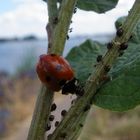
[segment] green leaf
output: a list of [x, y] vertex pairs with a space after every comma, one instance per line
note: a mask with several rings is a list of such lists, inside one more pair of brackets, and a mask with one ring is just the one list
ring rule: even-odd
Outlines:
[[[139, 22], [133, 32], [133, 36], [131, 40], [129, 42], [129, 47], [125, 52], [125, 53], [122, 57], [118, 58], [117, 62], [114, 65], [110, 73], [109, 73], [113, 80], [103, 85], [99, 90], [95, 96], [94, 100], [94, 104], [103, 108], [108, 109], [115, 111], [125, 111], [133, 108], [140, 104], [140, 44], [140, 22]], [[126, 17], [122, 17], [124, 18], [119, 18], [116, 23], [116, 28], [122, 25]]]
[[140, 104], [140, 49], [139, 45], [138, 45], [131, 43], [130, 43], [128, 49], [122, 58], [118, 59], [118, 61], [114, 66], [110, 73], [110, 74], [112, 77], [112, 81], [109, 82], [105, 84], [100, 88], [98, 92], [95, 96], [94, 100], [94, 104], [103, 108], [108, 109], [115, 111], [125, 111], [133, 108]]
[[76, 76], [80, 81], [84, 82], [89, 76], [91, 72], [95, 69], [94, 65], [96, 64], [96, 59], [99, 54], [104, 54], [102, 53], [106, 50], [105, 49], [104, 45], [101, 44], [97, 42], [93, 42], [92, 40], [88, 40], [86, 41], [79, 46], [72, 49], [66, 58], [70, 63], [74, 69], [76, 74]]
[[[140, 48], [139, 44], [133, 43], [130, 42], [128, 48], [125, 52], [123, 56], [119, 58], [113, 66], [109, 74], [112, 78], [111, 82], [106, 83], [100, 88], [96, 94], [94, 99], [93, 100], [94, 104], [103, 108], [115, 111], [125, 111], [133, 108], [140, 104]], [[83, 82], [88, 78], [90, 73], [95, 69], [94, 66], [96, 62], [97, 55], [103, 54], [104, 53], [106, 49], [105, 45], [99, 44], [101, 43], [90, 41], [92, 40], [87, 40], [78, 47], [73, 48], [69, 54], [68, 54], [67, 58], [76, 72], [76, 76], [79, 80]]]
[[[103, 13], [112, 9], [115, 8], [116, 4], [117, 6], [118, 0], [78, 0], [77, 4], [76, 6], [81, 9], [83, 10], [90, 11], [94, 11], [98, 13]], [[60, 2], [63, 0], [58, 0], [56, 1]], [[46, 0], [42, 0], [46, 2], [48, 1]]]
[[[105, 83], [98, 91], [95, 96], [93, 100], [94, 104], [103, 108], [115, 111], [125, 111], [133, 108], [140, 104], [140, 21], [133, 32], [133, 37], [129, 42], [129, 46], [122, 57], [118, 58], [116, 62], [113, 66], [109, 74], [112, 78], [113, 79], [109, 82]], [[89, 73], [90, 73], [94, 70], [94, 66], [96, 63], [96, 59], [97, 55], [102, 54], [105, 52], [105, 45], [99, 44], [101, 43], [90, 41], [92, 40], [88, 40], [82, 44], [78, 47], [74, 48], [67, 57], [72, 65], [76, 72], [77, 77], [82, 81], [84, 81], [89, 77]], [[121, 18], [121, 21], [124, 22], [124, 18]]]
[[83, 10], [90, 11], [94, 11], [98, 13], [103, 13], [110, 10], [114, 8], [118, 2], [118, 0], [78, 0], [77, 5], [77, 7]]

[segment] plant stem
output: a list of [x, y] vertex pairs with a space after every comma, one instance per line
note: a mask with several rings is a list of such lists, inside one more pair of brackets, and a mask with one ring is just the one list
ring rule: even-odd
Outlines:
[[58, 13], [57, 4], [57, 0], [48, 0], [47, 3], [48, 7], [48, 11], [49, 21], [46, 27], [47, 32], [48, 36], [48, 54], [51, 53], [52, 53], [53, 47], [52, 48], [53, 35], [54, 29], [56, 25], [55, 23], [54, 25], [54, 20], [57, 19]]
[[49, 22], [53, 28], [54, 26], [55, 28], [55, 24], [53, 24], [54, 19], [58, 16], [57, 2], [57, 0], [49, 0], [47, 1], [48, 9]]
[[[42, 85], [41, 88], [41, 90], [39, 94], [37, 99], [35, 108], [30, 127], [27, 140], [42, 140], [46, 137], [44, 137], [45, 132], [45, 128], [47, 124], [48, 118], [50, 113], [50, 109], [53, 101], [53, 97], [54, 95], [53, 91], [50, 90], [45, 87], [45, 85]], [[52, 34], [54, 26], [52, 23], [53, 23], [53, 18], [57, 16], [57, 1], [55, 0], [48, 0], [48, 6], [49, 22], [47, 28], [48, 26], [47, 34], [48, 32], [48, 53], [52, 52], [51, 51], [50, 47], [49, 47], [52, 43]]]
[[[122, 28], [124, 32], [122, 36], [120, 37], [115, 36], [114, 41], [113, 48], [107, 51], [107, 52], [103, 58], [103, 63], [101, 63], [97, 66], [96, 71], [92, 73], [90, 77], [89, 77], [85, 86], [85, 93], [83, 97], [79, 98], [79, 99], [75, 104], [75, 105], [71, 107], [65, 118], [62, 120], [61, 124], [57, 127], [52, 136], [50, 139], [51, 140], [62, 140], [62, 134], [65, 133], [66, 137], [65, 136], [65, 140], [77, 140], [81, 130], [80, 125], [81, 122], [83, 124], [87, 115], [87, 113], [89, 110], [88, 111], [84, 111], [86, 106], [90, 105], [91, 101], [92, 101], [95, 94], [97, 90], [101, 85], [100, 82], [100, 78], [106, 73], [105, 70], [105, 66], [112, 66], [112, 65], [115, 61], [117, 58], [119, 54], [119, 45], [122, 43], [127, 42], [130, 37], [133, 30], [137, 23], [140, 18], [140, 0], [136, 0], [125, 22], [122, 27]], [[78, 127], [79, 129], [76, 128]]]
[[58, 17], [58, 23], [54, 31], [54, 35], [53, 35], [54, 37], [52, 43], [53, 41], [52, 47], [55, 49], [52, 51], [58, 54], [62, 54], [64, 49], [66, 39], [67, 35], [67, 34], [71, 20], [75, 6], [75, 5], [77, 1], [78, 0], [63, 0], [61, 6], [60, 11]]
[[[31, 124], [29, 131], [27, 140], [43, 140], [44, 138], [45, 131], [46, 125], [46, 121], [49, 115], [50, 111], [50, 106], [52, 102], [53, 96], [53, 92], [48, 89], [44, 86], [43, 85], [37, 99], [35, 108]], [[49, 92], [49, 96], [48, 94]]]
[[[70, 24], [71, 19], [73, 12], [73, 10], [77, 1], [78, 0], [68, 0], [62, 1], [62, 3], [58, 19], [59, 19], [58, 24], [54, 24], [54, 20], [58, 15], [57, 4], [57, 0], [47, 0], [48, 7], [49, 21], [48, 26], [47, 24], [48, 42], [48, 53], [62, 54], [64, 47], [68, 29]], [[43, 140], [44, 138], [45, 131], [45, 127], [47, 123], [50, 112], [51, 105], [53, 100], [53, 92], [45, 87], [43, 84], [42, 87], [37, 99], [35, 108], [31, 124], [28, 135], [28, 140]], [[60, 35], [61, 31], [63, 35]]]

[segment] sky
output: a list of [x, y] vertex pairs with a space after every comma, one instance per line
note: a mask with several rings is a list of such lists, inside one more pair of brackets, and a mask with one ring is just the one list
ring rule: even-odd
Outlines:
[[[45, 37], [46, 35], [45, 27], [47, 23], [48, 19], [47, 7], [46, 3], [41, 0], [0, 0], [0, 37], [21, 37], [26, 35], [33, 34], [39, 37]], [[103, 14], [98, 14], [94, 12], [90, 12], [79, 10], [77, 10], [77, 13], [73, 15], [72, 22], [73, 20], [73, 22], [70, 27], [73, 28], [73, 32], [70, 34], [71, 36], [80, 35], [89, 35], [104, 34], [111, 33], [115, 32], [114, 22], [115, 22], [117, 18], [127, 15], [129, 10], [130, 10], [135, 0], [119, 0], [119, 2], [115, 9], [109, 11]]]

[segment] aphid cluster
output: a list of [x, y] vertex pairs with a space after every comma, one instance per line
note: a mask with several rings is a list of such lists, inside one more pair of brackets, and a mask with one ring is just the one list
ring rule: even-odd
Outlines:
[[[125, 42], [124, 42], [120, 44], [119, 47], [119, 56], [122, 56], [124, 52], [123, 51], [128, 48], [128, 44]], [[121, 37], [124, 33], [124, 31], [122, 27], [121, 26], [117, 29], [116, 33], [117, 37]], [[113, 45], [113, 42], [110, 42], [107, 44], [107, 48], [108, 50], [112, 49]], [[129, 39], [130, 40], [132, 38], [132, 34]]]
[[73, 13], [75, 14], [77, 11], [77, 7], [75, 7]]
[[[45, 128], [48, 133], [49, 133], [47, 137], [48, 137], [48, 140], [50, 138], [52, 134], [51, 135], [52, 130], [56, 128], [56, 126], [57, 128], [60, 123], [58, 116], [55, 117], [55, 112], [56, 114], [58, 113], [54, 111], [56, 111], [57, 106], [54, 102], [51, 107], [51, 115], [49, 117], [48, 123], [46, 124], [46, 128]], [[66, 117], [67, 111], [65, 110], [61, 110], [60, 115], [61, 113], [61, 117], [62, 119], [65, 115]]]
[[[77, 7], [75, 7], [73, 11], [74, 15], [77, 11]], [[73, 30], [73, 28], [70, 28], [69, 31], [70, 34]], [[68, 34], [67, 33], [66, 39], [69, 40], [69, 38], [70, 38]], [[72, 23], [72, 21], [69, 22]]]

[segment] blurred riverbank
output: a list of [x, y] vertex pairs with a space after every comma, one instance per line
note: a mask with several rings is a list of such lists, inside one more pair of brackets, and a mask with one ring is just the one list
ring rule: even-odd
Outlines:
[[[0, 42], [0, 72], [3, 71], [12, 74], [14, 74], [18, 68], [19, 67], [22, 65], [24, 65], [26, 60], [31, 62], [30, 64], [26, 62], [27, 64], [25, 65], [32, 65], [32, 67], [34, 67], [38, 58], [38, 56], [44, 53], [46, 53], [47, 49], [47, 39], [32, 39], [30, 40], [17, 40], [19, 41], [14, 40], [10, 41]], [[107, 35], [103, 35], [89, 36], [79, 36], [71, 37], [69, 38], [71, 39], [67, 40], [64, 52], [64, 54], [62, 55], [66, 56], [71, 49], [76, 46], [83, 42], [87, 39], [89, 38], [94, 40], [99, 41], [103, 43], [109, 41], [114, 36], [111, 34]]]

